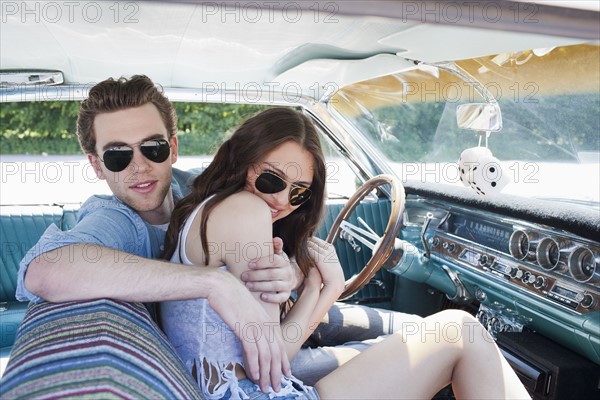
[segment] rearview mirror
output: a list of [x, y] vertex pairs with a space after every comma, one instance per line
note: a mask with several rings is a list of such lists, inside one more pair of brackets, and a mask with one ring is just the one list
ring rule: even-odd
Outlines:
[[457, 124], [460, 128], [481, 131], [498, 131], [502, 129], [502, 120], [500, 108], [496, 103], [470, 103], [457, 106]]

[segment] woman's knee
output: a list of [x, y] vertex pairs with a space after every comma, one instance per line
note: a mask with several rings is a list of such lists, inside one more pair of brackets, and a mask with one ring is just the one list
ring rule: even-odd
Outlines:
[[454, 309], [449, 309], [438, 312], [426, 318], [443, 323], [449, 323], [458, 324], [462, 325], [465, 329], [485, 329], [481, 324], [478, 319], [466, 311]]
[[428, 333], [430, 336], [435, 333], [444, 343], [455, 344], [461, 347], [472, 343], [493, 342], [486, 330], [476, 318], [467, 312], [460, 310], [449, 309], [441, 311], [425, 318], [424, 323], [422, 328], [424, 333]]

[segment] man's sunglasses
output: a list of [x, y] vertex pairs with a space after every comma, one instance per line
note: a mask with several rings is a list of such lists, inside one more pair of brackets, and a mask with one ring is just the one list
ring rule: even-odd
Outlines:
[[274, 173], [269, 171], [263, 171], [258, 177], [255, 182], [256, 189], [265, 194], [271, 194], [278, 193], [286, 189], [289, 183], [291, 187], [289, 194], [289, 203], [293, 206], [298, 206], [300, 205], [309, 199], [312, 193], [310, 189], [286, 181], [282, 178]]
[[170, 156], [170, 143], [165, 139], [151, 139], [142, 142], [138, 145], [123, 145], [110, 148], [103, 153], [103, 158], [100, 159], [105, 165], [107, 169], [113, 172], [120, 172], [127, 168], [133, 158], [133, 147], [139, 147], [141, 153], [149, 160], [156, 163], [162, 163]]

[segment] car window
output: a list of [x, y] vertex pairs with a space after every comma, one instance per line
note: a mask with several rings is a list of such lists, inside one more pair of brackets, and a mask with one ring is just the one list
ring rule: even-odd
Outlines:
[[[597, 206], [599, 201], [600, 115], [599, 46], [579, 45], [552, 49], [535, 50], [513, 54], [505, 54], [457, 62], [457, 66], [481, 83], [496, 99], [501, 109], [503, 126], [499, 132], [491, 132], [486, 145], [502, 163], [502, 170], [511, 180], [503, 192], [520, 196], [565, 200]], [[366, 134], [372, 144], [384, 154], [404, 181], [441, 183], [461, 185], [457, 164], [461, 152], [468, 148], [486, 144], [485, 134], [481, 142], [478, 132], [459, 128], [456, 121], [457, 106], [470, 102], [480, 102], [485, 100], [470, 84], [451, 72], [429, 66], [422, 66], [409, 71], [344, 87], [334, 98], [333, 107], [357, 129]]]
[[[0, 160], [1, 177], [0, 204], [52, 204], [81, 203], [94, 194], [111, 194], [108, 186], [97, 178], [86, 157], [82, 153], [76, 138], [75, 125], [79, 102], [59, 102], [3, 103]], [[231, 104], [187, 103], [175, 102], [175, 107], [178, 117], [179, 157], [174, 167], [183, 170], [207, 167], [218, 147], [241, 121], [268, 106], [252, 104]], [[328, 144], [327, 139], [323, 138], [326, 158], [328, 194], [333, 198], [347, 198], [355, 191], [354, 175], [346, 163]]]

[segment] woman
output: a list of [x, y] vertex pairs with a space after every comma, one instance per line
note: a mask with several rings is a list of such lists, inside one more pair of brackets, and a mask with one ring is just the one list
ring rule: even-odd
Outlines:
[[[282, 237], [287, 254], [293, 255], [306, 278], [293, 307], [279, 323], [279, 309], [271, 304], [262, 303], [273, 324], [275, 334], [283, 333], [288, 358], [292, 358], [342, 291], [344, 278], [333, 246], [311, 237], [323, 212], [326, 172], [318, 136], [310, 120], [298, 112], [283, 108], [273, 108], [260, 113], [242, 124], [220, 148], [206, 171], [195, 180], [191, 194], [179, 203], [172, 217], [166, 241], [166, 257], [174, 261], [215, 268], [226, 268], [239, 279], [250, 259], [273, 253], [272, 236]], [[204, 298], [190, 301], [165, 302], [160, 306], [163, 327], [185, 363], [195, 377], [207, 398], [275, 398], [279, 399], [354, 398], [429, 398], [451, 381], [457, 396], [473, 398], [528, 398], [528, 394], [489, 336], [472, 316], [458, 311], [446, 311], [425, 319], [420, 329], [396, 334], [367, 350], [322, 379], [312, 388], [291, 377], [286, 377], [272, 389], [261, 385], [265, 397], [257, 397], [261, 388], [246, 377], [239, 338], [255, 327], [238, 327], [233, 331], [226, 326]], [[450, 338], [448, 327], [454, 329]]]

